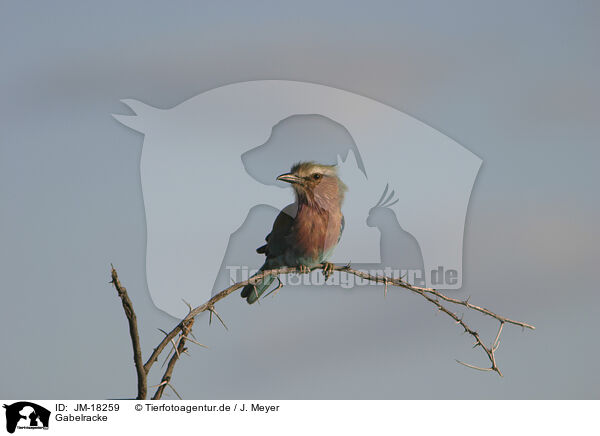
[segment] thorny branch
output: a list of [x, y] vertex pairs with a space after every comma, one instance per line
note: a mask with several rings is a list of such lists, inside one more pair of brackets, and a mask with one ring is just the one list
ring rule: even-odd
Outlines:
[[127, 293], [126, 288], [121, 285], [116, 271], [113, 265], [111, 263], [111, 282], [117, 291], [122, 303], [126, 316], [128, 320], [130, 333], [134, 355], [134, 359], [138, 380], [138, 390], [137, 399], [145, 399], [147, 394], [147, 372], [144, 367], [142, 357], [139, 335], [137, 325], [137, 320], [133, 306], [133, 305]]
[[[213, 313], [227, 329], [227, 327], [214, 308], [215, 304], [232, 293], [248, 284], [257, 284], [264, 276], [294, 273], [304, 273], [318, 269], [344, 272], [377, 283], [383, 283], [386, 295], [389, 285], [403, 288], [421, 296], [455, 321], [467, 333], [472, 336], [475, 341], [473, 348], [482, 347], [490, 363], [490, 367], [480, 367], [456, 360], [461, 364], [471, 368], [483, 371], [493, 371], [503, 376], [497, 365], [495, 353], [499, 346], [501, 333], [505, 324], [510, 324], [534, 330], [535, 326], [499, 315], [486, 308], [470, 303], [469, 298], [462, 300], [446, 296], [436, 289], [415, 286], [401, 279], [382, 276], [375, 276], [359, 270], [352, 269], [349, 264], [344, 266], [322, 264], [309, 270], [292, 267], [286, 267], [263, 271], [247, 280], [236, 283], [218, 293], [202, 305], [193, 308], [188, 304], [190, 309], [188, 315], [184, 318], [169, 332], [164, 332], [165, 336], [153, 351], [146, 362], [141, 367], [141, 352], [135, 314], [130, 300], [125, 290], [119, 282], [116, 271], [112, 268], [112, 281], [122, 300], [126, 315], [129, 321], [130, 329], [134, 351], [134, 359], [138, 376], [138, 399], [145, 399], [146, 390], [146, 378], [152, 366], [157, 360], [160, 355], [170, 343], [173, 347], [173, 354], [153, 399], [160, 399], [167, 385], [179, 396], [170, 382], [175, 365], [181, 354], [186, 351], [185, 344], [186, 340], [203, 346], [189, 337], [196, 316], [205, 311], [209, 311], [211, 321]], [[474, 330], [460, 317], [441, 302], [460, 305], [493, 318], [499, 322], [499, 328], [496, 336], [491, 345], [486, 346], [478, 332]], [[268, 294], [278, 291], [283, 285], [280, 280], [278, 287]]]
[[160, 399], [166, 386], [170, 386], [179, 398], [182, 399], [170, 383], [170, 382], [175, 365], [177, 361], [186, 350], [185, 343], [190, 333], [194, 323], [194, 317], [183, 325], [182, 332], [178, 339], [178, 344], [174, 344], [174, 351], [171, 358], [168, 363], [167, 368], [159, 385], [155, 394], [152, 398], [154, 400]]

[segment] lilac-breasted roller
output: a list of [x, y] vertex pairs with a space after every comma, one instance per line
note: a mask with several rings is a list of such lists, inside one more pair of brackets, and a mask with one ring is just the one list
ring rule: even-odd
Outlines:
[[[294, 165], [289, 173], [280, 175], [276, 179], [290, 183], [294, 190], [296, 203], [287, 207], [276, 218], [271, 231], [265, 239], [267, 243], [255, 251], [266, 254], [266, 260], [260, 271], [284, 267], [312, 268], [326, 261], [331, 255], [341, 236], [344, 225], [344, 218], [341, 211], [341, 205], [347, 188], [338, 176], [335, 166], [323, 165], [312, 162], [304, 162]], [[266, 276], [254, 285], [246, 285], [240, 293], [251, 305], [265, 292], [275, 279], [275, 276]]]

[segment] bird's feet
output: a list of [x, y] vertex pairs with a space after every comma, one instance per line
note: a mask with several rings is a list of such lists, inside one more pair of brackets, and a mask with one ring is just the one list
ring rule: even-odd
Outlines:
[[333, 273], [334, 269], [334, 264], [327, 262], [325, 262], [322, 269], [324, 277], [326, 282], [332, 273]]
[[304, 265], [300, 265], [298, 266], [299, 272], [299, 274], [306, 274], [310, 272], [310, 268], [308, 266]]

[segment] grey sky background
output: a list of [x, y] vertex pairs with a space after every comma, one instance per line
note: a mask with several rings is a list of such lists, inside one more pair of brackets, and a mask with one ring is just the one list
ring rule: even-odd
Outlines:
[[[157, 328], [170, 329], [176, 321], [153, 306], [145, 282], [145, 224], [139, 166], [143, 136], [115, 122], [110, 113], [128, 113], [119, 100], [132, 97], [164, 109], [221, 84], [258, 79], [286, 79], [322, 83], [370, 97], [406, 112], [449, 136], [484, 159], [471, 197], [465, 230], [463, 289], [457, 293], [500, 313], [536, 324], [535, 333], [506, 327], [498, 357], [504, 378], [458, 366], [454, 358], [483, 364], [483, 356], [449, 319], [411, 295], [393, 290], [386, 298], [376, 289], [288, 288], [254, 308], [232, 295], [217, 308], [228, 324], [229, 332], [201, 315], [194, 333], [209, 349], [194, 348], [177, 366], [173, 383], [185, 398], [274, 398], [278, 399], [349, 398], [599, 398], [597, 268], [599, 239], [598, 164], [600, 73], [600, 6], [595, 2], [478, 2], [352, 3], [347, 2], [257, 3], [231, 2], [226, 4], [137, 2], [92, 4], [3, 2], [0, 17], [0, 272], [2, 279], [0, 314], [0, 398], [121, 398], [135, 395], [135, 376], [126, 321], [116, 293], [109, 285], [109, 263], [113, 261], [136, 306], [145, 355], [162, 338]], [[493, 336], [496, 324], [476, 316], [472, 320], [487, 337]], [[149, 384], [161, 377], [157, 366]]]

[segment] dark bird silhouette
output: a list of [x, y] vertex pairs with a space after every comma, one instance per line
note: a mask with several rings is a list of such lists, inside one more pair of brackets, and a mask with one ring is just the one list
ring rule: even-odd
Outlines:
[[[312, 162], [303, 162], [294, 165], [289, 173], [280, 175], [277, 179], [291, 184], [294, 190], [296, 202], [286, 207], [276, 218], [271, 232], [265, 239], [267, 243], [255, 251], [266, 254], [266, 260], [260, 271], [284, 267], [299, 267], [303, 270], [309, 269], [327, 261], [340, 239], [344, 225], [344, 218], [341, 211], [341, 205], [347, 188], [337, 175], [335, 166], [323, 165]], [[254, 303], [271, 285], [276, 277], [267, 275], [255, 284], [246, 285], [243, 289], [241, 295], [250, 304]], [[326, 267], [323, 272], [326, 276], [332, 271]]]
[[[388, 194], [389, 185], [386, 185], [385, 189], [376, 205], [370, 209], [366, 224], [370, 227], [377, 227], [380, 232], [380, 245], [381, 265], [413, 271], [417, 270], [421, 271], [420, 278], [424, 279], [424, 272], [422, 256], [420, 247], [413, 235], [403, 229], [400, 224], [396, 212], [390, 207], [398, 203], [399, 199], [395, 198], [395, 190]], [[418, 284], [426, 285], [420, 282]]]

